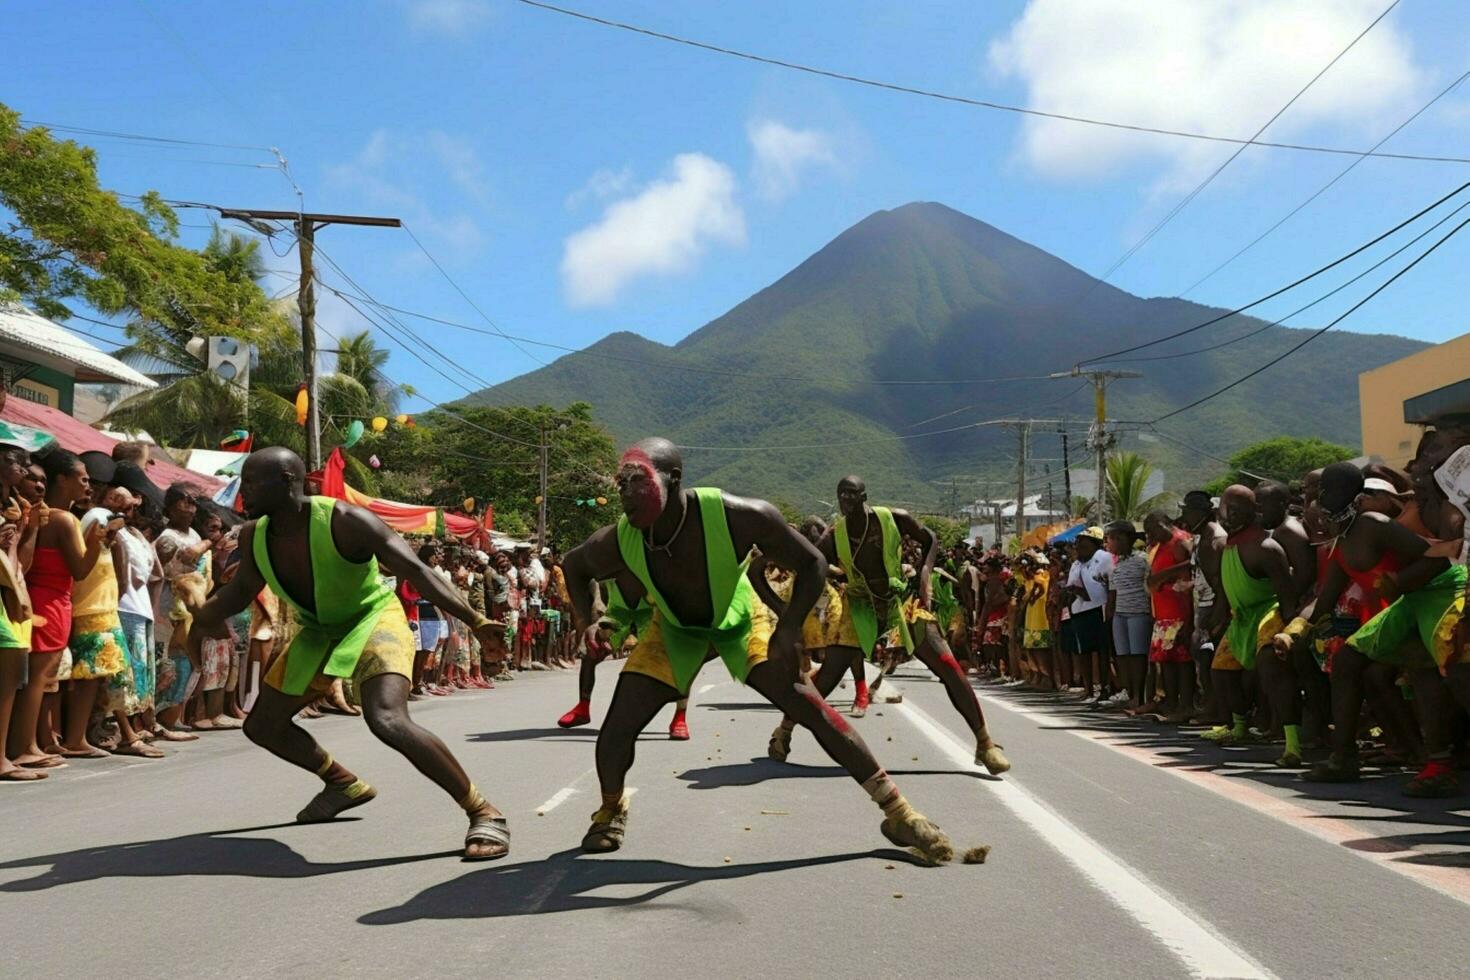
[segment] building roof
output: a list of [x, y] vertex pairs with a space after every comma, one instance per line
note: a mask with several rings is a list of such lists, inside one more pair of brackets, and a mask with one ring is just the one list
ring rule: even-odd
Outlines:
[[[110, 453], [117, 440], [52, 407], [40, 405], [23, 399], [10, 397], [0, 409], [0, 419], [43, 430], [54, 436], [61, 447], [76, 453], [93, 450]], [[152, 454], [147, 470], [148, 479], [163, 489], [176, 482], [184, 482], [212, 493], [226, 482], [216, 477], [192, 472]]]
[[12, 348], [28, 360], [62, 372], [84, 383], [116, 381], [151, 389], [158, 387], [156, 382], [103, 351], [88, 341], [20, 304], [0, 303], [0, 348]]
[[238, 475], [247, 453], [205, 449], [192, 449], [184, 452], [182, 461], [184, 466], [192, 472], [209, 476]]
[[1428, 425], [1451, 419], [1459, 419], [1470, 415], [1470, 380], [1461, 380], [1408, 399], [1403, 402], [1404, 423]]

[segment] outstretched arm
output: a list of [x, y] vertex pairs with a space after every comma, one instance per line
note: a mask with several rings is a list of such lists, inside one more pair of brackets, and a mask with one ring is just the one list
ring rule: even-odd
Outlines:
[[790, 597], [779, 617], [772, 644], [778, 654], [789, 655], [794, 669], [796, 644], [800, 640], [802, 623], [822, 594], [827, 576], [827, 562], [820, 551], [806, 539], [790, 528], [779, 511], [767, 501], [726, 496], [727, 514], [738, 554], [745, 553], [752, 547], [759, 548], [766, 561], [795, 574]]
[[[615, 526], [609, 525], [597, 530], [585, 541], [567, 553], [562, 566], [571, 600], [576, 628], [582, 633], [596, 627], [604, 611], [604, 606], [598, 585], [600, 581], [617, 577], [627, 569], [617, 545]], [[631, 606], [636, 606], [638, 598], [627, 594], [621, 581], [618, 586]]]
[[917, 571], [918, 579], [918, 596], [922, 609], [929, 610], [932, 604], [932, 570], [937, 555], [939, 541], [934, 533], [906, 511], [894, 508], [892, 514], [899, 531], [904, 535], [918, 542], [924, 555]]
[[257, 525], [252, 521], [240, 527], [240, 559], [236, 573], [197, 610], [193, 612], [194, 624], [202, 634], [218, 637], [226, 635], [225, 620], [246, 609], [266, 584], [262, 575], [254, 562], [252, 544]]
[[762, 552], [756, 551], [747, 570], [747, 575], [757, 595], [766, 606], [779, 614], [784, 611], [785, 604], [775, 592], [765, 574], [767, 563]]

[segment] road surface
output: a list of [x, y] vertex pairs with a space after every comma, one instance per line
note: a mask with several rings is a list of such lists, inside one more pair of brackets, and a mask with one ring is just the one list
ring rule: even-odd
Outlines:
[[[526, 674], [495, 689], [415, 704], [414, 715], [445, 738], [513, 827], [513, 855], [488, 865], [457, 861], [465, 822], [451, 801], [370, 736], [361, 720], [335, 717], [305, 723], [338, 758], [378, 786], [379, 799], [336, 824], [304, 827], [288, 823], [317, 785], [233, 733], [212, 733], [161, 760], [76, 761], [42, 785], [0, 785], [0, 922], [5, 922], [7, 976], [115, 977], [136, 971], [167, 977], [471, 975], [565, 977], [809, 976], [1091, 978], [1464, 976], [1470, 960], [1470, 801], [1411, 801], [1395, 792], [1402, 777], [1318, 788], [1270, 767], [1271, 747], [1222, 751], [1184, 733], [1087, 713], [1009, 689], [982, 690], [991, 726], [1016, 766], [1001, 780], [973, 767], [971, 741], [936, 681], [913, 664], [883, 686], [905, 700], [879, 704], [857, 726], [913, 803], [951, 833], [958, 849], [990, 844], [987, 864], [920, 867], [878, 835], [879, 812], [800, 730], [788, 765], [764, 759], [775, 714], [712, 663], [696, 683], [687, 744], [666, 740], [667, 711], [638, 745], [629, 839], [615, 856], [583, 857], [575, 848], [597, 803], [592, 728], [563, 732], [553, 722], [575, 697], [574, 672]], [[602, 666], [593, 717], [602, 717], [619, 663]]]

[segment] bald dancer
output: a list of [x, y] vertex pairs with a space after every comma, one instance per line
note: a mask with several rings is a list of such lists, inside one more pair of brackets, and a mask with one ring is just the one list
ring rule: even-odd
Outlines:
[[[652, 618], [626, 662], [598, 736], [596, 757], [602, 800], [581, 843], [585, 852], [610, 852], [622, 847], [630, 813], [624, 785], [640, 732], [665, 704], [686, 694], [704, 662], [716, 656], [723, 660], [729, 672], [814, 733], [822, 747], [859, 782], [885, 814], [879, 830], [895, 846], [916, 847], [932, 862], [951, 860], [954, 850], [941, 830], [912, 808], [854, 730], [799, 673], [797, 649], [803, 622], [825, 587], [826, 563], [819, 551], [787, 525], [779, 511], [767, 501], [737, 497], [712, 488], [687, 489], [682, 486], [682, 459], [676, 447], [665, 439], [651, 437], [624, 452], [616, 478], [623, 515], [615, 525], [602, 528], [565, 556], [564, 567], [577, 626], [586, 645], [600, 644], [601, 592], [597, 582], [612, 579], [630, 606], [646, 599], [653, 608]], [[778, 618], [759, 601], [746, 574], [752, 549], [759, 549], [766, 562], [794, 573], [790, 598]]]
[[[1012, 767], [999, 746], [992, 740], [974, 690], [946, 643], [931, 608], [932, 572], [938, 544], [935, 534], [905, 511], [868, 505], [865, 482], [855, 475], [841, 479], [836, 490], [841, 517], [816, 545], [826, 560], [840, 566], [845, 582], [843, 616], [836, 642], [829, 644], [817, 682], [818, 691], [830, 691], [850, 665], [872, 657], [878, 637], [897, 627], [899, 643], [941, 680], [951, 702], [976, 738], [975, 762], [994, 774], [1002, 774]], [[918, 543], [922, 555], [916, 577], [917, 600], [904, 605], [901, 549], [904, 536]], [[787, 717], [773, 733], [767, 751], [771, 757], [783, 761], [789, 753], [793, 720]]]
[[195, 612], [190, 644], [198, 645], [204, 635], [226, 636], [228, 618], [245, 610], [266, 586], [290, 605], [301, 628], [288, 649], [273, 662], [243, 729], [251, 741], [322, 780], [323, 788], [296, 817], [300, 823], [323, 822], [373, 799], [377, 792], [323, 749], [293, 718], [304, 707], [323, 695], [334, 679], [352, 677], [362, 698], [363, 716], [374, 735], [401, 754], [452, 797], [470, 819], [462, 854], [467, 861], [503, 858], [509, 851], [509, 828], [503, 815], [486, 801], [441, 740], [411, 720], [407, 708], [415, 646], [402, 607], [379, 573], [379, 563], [392, 575], [410, 581], [427, 601], [471, 626], [481, 643], [492, 648], [505, 626], [474, 612], [460, 593], [420, 561], [404, 541], [367, 510], [327, 497], [305, 495], [306, 467], [296, 454], [279, 446], [251, 453], [241, 472], [240, 497], [253, 520], [240, 527], [239, 569], [234, 578]]
[[[1286, 552], [1261, 526], [1255, 492], [1242, 485], [1232, 485], [1221, 496], [1221, 523], [1227, 535], [1220, 561], [1220, 578], [1226, 601], [1216, 603], [1212, 611], [1216, 631], [1223, 627], [1224, 642], [1218, 649], [1212, 666], [1217, 686], [1231, 712], [1232, 725], [1211, 730], [1203, 737], [1225, 744], [1245, 743], [1251, 738], [1247, 728], [1249, 705], [1245, 683], [1245, 672], [1259, 669], [1260, 683], [1284, 728], [1287, 746], [1276, 764], [1283, 766], [1300, 766], [1300, 692], [1292, 697], [1295, 682], [1284, 675], [1283, 659], [1272, 644], [1275, 636], [1298, 611], [1298, 598]], [[1257, 656], [1264, 647], [1266, 655]]]

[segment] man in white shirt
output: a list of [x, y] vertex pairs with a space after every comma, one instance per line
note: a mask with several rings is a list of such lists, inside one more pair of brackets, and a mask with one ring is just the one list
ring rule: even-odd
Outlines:
[[1101, 527], [1089, 526], [1079, 534], [1076, 541], [1077, 557], [1069, 572], [1065, 586], [1070, 602], [1070, 616], [1062, 625], [1062, 650], [1072, 656], [1074, 682], [1084, 695], [1096, 695], [1105, 679], [1103, 673], [1106, 668], [1106, 628], [1104, 616], [1112, 556], [1102, 548], [1104, 537]]

